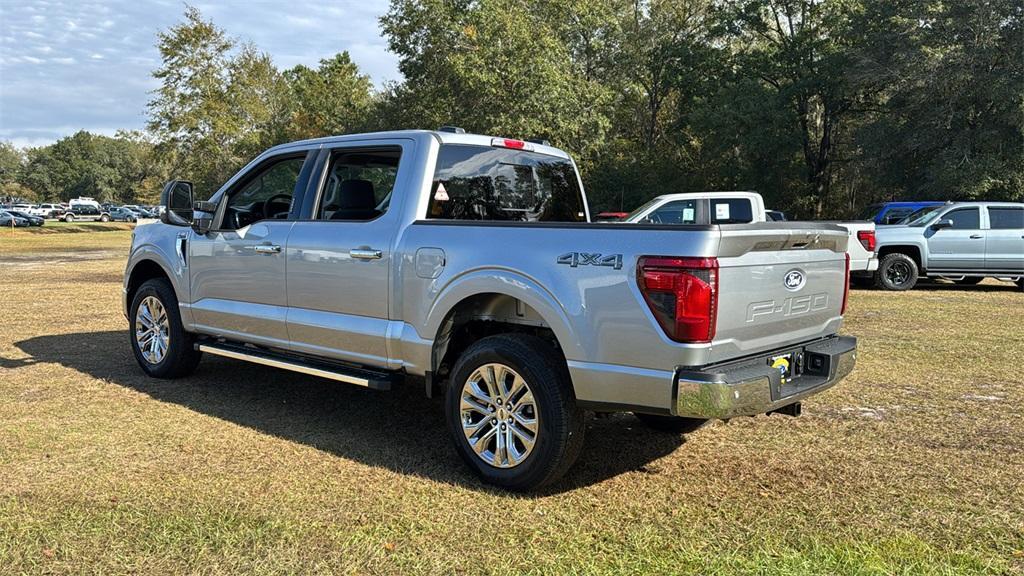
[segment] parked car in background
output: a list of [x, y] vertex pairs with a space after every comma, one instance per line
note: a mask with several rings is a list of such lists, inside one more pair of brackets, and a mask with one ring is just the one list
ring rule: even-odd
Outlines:
[[889, 225], [896, 224], [916, 211], [923, 208], [946, 204], [941, 201], [902, 201], [898, 202], [887, 202], [872, 204], [863, 209], [859, 217], [860, 220], [869, 220], [878, 225]]
[[765, 212], [767, 220], [772, 221], [787, 221], [788, 219], [785, 213], [781, 211], [777, 210], [766, 210]]
[[56, 203], [44, 203], [36, 206], [32, 213], [35, 215], [53, 219], [58, 218], [63, 215], [66, 209], [63, 205]]
[[160, 222], [135, 227], [122, 292], [133, 354], [142, 370], [157, 378], [189, 375], [204, 352], [377, 389], [417, 382], [427, 394], [445, 393], [443, 408], [454, 449], [484, 481], [526, 491], [558, 479], [575, 461], [585, 434], [584, 410], [635, 412], [649, 426], [679, 434], [714, 420], [779, 411], [796, 416], [800, 399], [828, 388], [851, 372], [856, 362], [856, 338], [838, 335], [848, 298], [846, 232], [835, 226], [812, 222], [679, 226], [592, 222], [573, 159], [561, 149], [522, 140], [440, 131], [399, 131], [324, 138], [277, 146], [252, 161], [207, 201], [194, 203], [191, 184], [172, 181], [162, 192], [168, 208]]
[[735, 192], [704, 192], [669, 194], [656, 197], [630, 213], [623, 221], [631, 223], [662, 224], [739, 224], [766, 221], [764, 202], [759, 193], [747, 191]]
[[5, 210], [0, 209], [0, 226], [7, 227], [27, 227], [31, 224], [25, 219], [17, 216]]
[[108, 212], [102, 208], [100, 204], [91, 198], [78, 198], [70, 201], [69, 208], [61, 218], [66, 222], [72, 222], [78, 220], [83, 220], [100, 221], [105, 222], [110, 220], [110, 216]]
[[889, 290], [908, 290], [915, 286], [920, 277], [946, 278], [961, 284], [976, 284], [987, 276], [1014, 281], [1024, 290], [1024, 203], [970, 202], [937, 205], [920, 211], [917, 216], [903, 224], [879, 227], [876, 233], [878, 255], [880, 263], [874, 279], [877, 287]]
[[620, 221], [630, 214], [626, 212], [601, 212], [594, 216], [592, 221], [599, 222], [609, 222]]
[[137, 222], [140, 217], [140, 214], [124, 207], [114, 207], [109, 212], [110, 219], [114, 221]]
[[868, 221], [837, 221], [831, 222], [847, 230], [849, 237], [847, 248], [849, 256], [851, 278], [859, 285], [863, 285], [871, 281], [879, 264], [876, 254], [876, 226], [874, 222]]
[[23, 218], [28, 222], [30, 226], [42, 226], [45, 221], [43, 217], [34, 215], [18, 210], [8, 210], [7, 212], [17, 217]]

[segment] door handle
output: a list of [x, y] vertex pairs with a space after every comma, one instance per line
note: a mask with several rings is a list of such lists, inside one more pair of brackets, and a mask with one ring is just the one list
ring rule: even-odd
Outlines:
[[983, 238], [983, 236], [979, 234], [974, 234], [970, 236], [970, 239], [979, 239]]
[[352, 258], [367, 260], [379, 259], [382, 258], [382, 251], [374, 249], [363, 249], [351, 249], [349, 253]]
[[254, 249], [256, 253], [265, 254], [273, 254], [281, 252], [281, 246], [277, 245], [263, 244], [261, 245], [256, 245]]

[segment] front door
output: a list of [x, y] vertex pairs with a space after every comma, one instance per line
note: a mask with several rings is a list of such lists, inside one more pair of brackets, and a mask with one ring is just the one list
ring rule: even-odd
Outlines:
[[402, 165], [402, 158], [410, 156], [412, 144], [406, 140], [334, 148], [330, 150], [321, 185], [309, 207], [309, 217], [295, 223], [287, 247], [288, 330], [292, 349], [298, 352], [378, 367], [387, 367], [387, 333], [389, 318], [389, 276], [392, 265], [392, 244], [398, 229], [399, 207], [394, 204], [403, 196], [394, 190], [408, 177], [408, 162]]
[[286, 318], [286, 250], [289, 233], [294, 223], [289, 212], [306, 157], [304, 153], [272, 158], [254, 167], [227, 192], [218, 209], [213, 230], [202, 236], [194, 234], [189, 244], [192, 314], [198, 332], [261, 345], [284, 348], [288, 345]]
[[985, 230], [981, 229], [980, 211], [977, 206], [950, 210], [936, 220], [952, 220], [952, 227], [937, 229], [931, 228], [927, 230], [928, 238], [928, 267], [930, 272], [951, 271], [983, 271], [985, 256]]
[[1011, 272], [1024, 273], [1024, 206], [989, 206], [987, 209], [989, 217], [989, 228], [986, 232], [986, 268], [990, 271], [1002, 272], [1007, 271]]

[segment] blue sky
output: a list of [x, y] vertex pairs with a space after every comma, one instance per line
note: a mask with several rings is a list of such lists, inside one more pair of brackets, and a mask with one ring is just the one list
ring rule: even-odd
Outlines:
[[[156, 34], [181, 20], [185, 4], [175, 0], [155, 0], [95, 2], [67, 0], [0, 0], [0, 140], [9, 140], [22, 147], [44, 145], [82, 129], [110, 135], [118, 129], [143, 129], [146, 105], [156, 84], [149, 73], [159, 65], [159, 54], [154, 46]], [[345, 50], [378, 87], [386, 80], [398, 80], [397, 60], [380, 34], [378, 19], [388, 8], [388, 0], [334, 1], [327, 0], [245, 1], [190, 2], [231, 36], [254, 44], [272, 56], [279, 69], [302, 63], [314, 66], [318, 60]]]

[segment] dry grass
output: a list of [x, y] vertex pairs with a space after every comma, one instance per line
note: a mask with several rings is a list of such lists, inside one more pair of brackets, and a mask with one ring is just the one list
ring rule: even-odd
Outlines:
[[855, 290], [846, 331], [861, 338], [860, 366], [848, 381], [805, 403], [803, 418], [762, 417], [712, 424], [682, 439], [649, 432], [627, 415], [591, 421], [584, 456], [564, 483], [530, 498], [492, 491], [468, 475], [447, 442], [439, 403], [423, 400], [418, 389], [381, 393], [208, 357], [194, 377], [171, 383], [144, 378], [132, 360], [119, 304], [119, 285], [129, 233], [0, 236], [0, 573], [517, 573], [996, 574], [1024, 571], [1024, 305], [1024, 295], [991, 280], [971, 289], [943, 285], [902, 294]]

